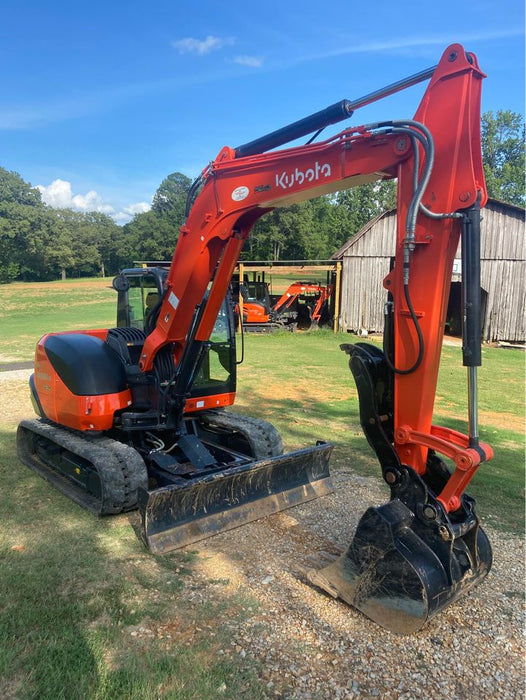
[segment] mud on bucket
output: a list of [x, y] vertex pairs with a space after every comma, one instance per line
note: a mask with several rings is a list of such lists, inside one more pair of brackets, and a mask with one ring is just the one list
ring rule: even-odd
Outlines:
[[474, 518], [470, 531], [455, 536], [453, 526], [446, 541], [444, 530], [439, 531], [430, 527], [425, 531], [410, 509], [397, 498], [384, 505], [369, 508], [361, 518], [354, 539], [348, 550], [338, 559], [322, 569], [308, 571], [308, 578], [315, 585], [355, 607], [382, 627], [399, 634], [407, 634], [417, 631], [433, 616], [485, 577], [491, 567], [491, 547], [485, 534]]

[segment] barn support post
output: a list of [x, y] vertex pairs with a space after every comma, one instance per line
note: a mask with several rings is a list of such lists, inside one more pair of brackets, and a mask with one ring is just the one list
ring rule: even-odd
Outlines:
[[342, 262], [338, 261], [336, 264], [335, 276], [334, 305], [334, 313], [333, 330], [336, 334], [339, 329], [340, 298], [341, 282]]

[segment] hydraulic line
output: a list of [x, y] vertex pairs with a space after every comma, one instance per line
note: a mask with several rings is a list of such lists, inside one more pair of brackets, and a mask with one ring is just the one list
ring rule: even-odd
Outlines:
[[[417, 335], [418, 343], [418, 351], [416, 360], [410, 367], [404, 369], [396, 367], [389, 357], [390, 333], [390, 322], [387, 312], [384, 336], [384, 353], [388, 366], [395, 374], [406, 375], [413, 373], [421, 364], [424, 355], [425, 347], [422, 331], [412, 303], [409, 287], [410, 258], [415, 246], [415, 241], [416, 220], [422, 197], [429, 180], [434, 160], [434, 146], [431, 133], [425, 126], [413, 120], [406, 121], [391, 121], [368, 125], [366, 128], [384, 133], [398, 133], [406, 135], [410, 138], [414, 154], [415, 164], [413, 184], [413, 194], [408, 209], [406, 224], [406, 237], [404, 243], [403, 282], [404, 297]], [[425, 158], [422, 177], [418, 181], [418, 153], [417, 140], [421, 143], [424, 150]]]
[[[411, 139], [415, 160], [414, 192], [409, 205], [406, 223], [407, 245], [413, 244], [417, 216], [422, 197], [428, 184], [434, 163], [434, 142], [430, 131], [426, 126], [414, 120], [393, 120], [366, 125], [363, 129], [374, 131], [380, 130], [382, 134], [398, 133], [407, 135]], [[416, 138], [423, 147], [425, 156], [423, 172], [419, 181], [418, 178], [418, 150], [415, 143]]]
[[390, 333], [390, 323], [387, 313], [384, 329], [383, 344], [383, 348], [386, 362], [388, 366], [395, 374], [402, 375], [407, 375], [413, 373], [420, 365], [424, 356], [425, 345], [421, 328], [413, 306], [409, 291], [408, 283], [403, 285], [404, 295], [417, 336], [418, 340], [418, 352], [417, 357], [413, 365], [406, 369], [401, 369], [396, 367], [389, 357]]
[[[462, 218], [462, 214], [457, 212], [445, 213], [436, 213], [429, 210], [421, 201], [429, 180], [433, 167], [435, 154], [433, 138], [429, 129], [420, 123], [413, 120], [402, 121], [398, 120], [367, 125], [366, 129], [375, 130], [380, 130], [384, 133], [392, 133], [408, 135], [411, 141], [414, 158], [413, 193], [408, 209], [405, 229], [406, 237], [404, 242], [403, 281], [404, 296], [418, 339], [418, 355], [412, 366], [406, 369], [397, 368], [389, 358], [390, 332], [389, 328], [390, 324], [387, 310], [384, 337], [384, 352], [387, 364], [394, 373], [404, 375], [412, 373], [420, 366], [424, 352], [424, 343], [422, 331], [413, 306], [409, 290], [410, 260], [415, 247], [416, 220], [419, 211], [433, 219]], [[419, 167], [419, 155], [417, 141], [421, 144], [424, 151], [424, 166], [422, 176], [418, 179]]]

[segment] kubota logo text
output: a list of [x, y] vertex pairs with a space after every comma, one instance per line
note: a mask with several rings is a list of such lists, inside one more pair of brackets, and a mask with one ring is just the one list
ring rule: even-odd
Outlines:
[[331, 175], [331, 169], [330, 164], [326, 163], [321, 165], [316, 161], [312, 168], [309, 168], [305, 171], [300, 170], [296, 167], [294, 171], [289, 172], [283, 171], [280, 175], [276, 174], [276, 186], [284, 189], [291, 188], [295, 183], [299, 185], [303, 184], [305, 182], [309, 183]]

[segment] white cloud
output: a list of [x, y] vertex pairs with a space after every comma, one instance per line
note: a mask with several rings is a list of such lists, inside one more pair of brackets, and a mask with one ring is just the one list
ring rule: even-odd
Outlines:
[[60, 179], [56, 179], [49, 186], [39, 185], [35, 186], [41, 193], [43, 201], [50, 206], [58, 208], [71, 208], [83, 212], [96, 211], [108, 214], [116, 212], [113, 206], [105, 202], [95, 190], [91, 190], [84, 194], [73, 194], [71, 182]]
[[245, 55], [241, 55], [234, 58], [233, 62], [240, 65], [257, 68], [261, 67], [263, 64], [263, 59], [259, 57]]
[[132, 216], [138, 213], [145, 213], [151, 209], [151, 205], [146, 202], [139, 202], [129, 205], [128, 207], [124, 207], [123, 211], [127, 214]]
[[69, 208], [83, 212], [90, 212], [95, 211], [107, 214], [119, 223], [124, 223], [132, 218], [135, 214], [148, 211], [152, 206], [145, 202], [137, 202], [121, 208], [117, 213], [114, 206], [104, 200], [95, 190], [91, 190], [84, 194], [73, 194], [71, 182], [60, 179], [56, 179], [49, 185], [36, 185], [36, 187], [41, 193], [43, 201], [50, 206], [57, 208]]
[[188, 37], [172, 42], [172, 46], [177, 49], [181, 54], [188, 53], [195, 53], [199, 55], [204, 55], [214, 51], [233, 44], [235, 40], [231, 37], [224, 37], [224, 38], [208, 35], [204, 40]]
[[36, 185], [36, 187], [41, 193], [43, 201], [53, 207], [65, 208], [71, 206], [72, 194], [71, 185], [69, 182], [57, 179], [48, 186]]
[[96, 191], [92, 190], [84, 195], [80, 194], [73, 196], [72, 201], [72, 206], [80, 211], [85, 212], [95, 211], [110, 214], [114, 213], [115, 209], [112, 205], [104, 203], [102, 199]]
[[[287, 65], [295, 65], [311, 61], [346, 55], [399, 51], [409, 49], [427, 48], [436, 45], [444, 47], [451, 43], [451, 36], [438, 34], [420, 34], [416, 36], [411, 36], [404, 38], [398, 38], [360, 43], [349, 42], [350, 45], [341, 48], [331, 49], [320, 53], [299, 57], [288, 62]], [[456, 39], [464, 44], [469, 42], [498, 40], [510, 37], [520, 36], [523, 32], [522, 28], [514, 29], [500, 29], [477, 32], [462, 33]]]
[[126, 223], [137, 214], [146, 212], [151, 209], [151, 205], [146, 202], [138, 202], [125, 207], [120, 211], [112, 216], [117, 223]]

